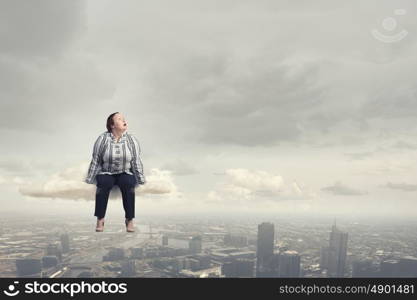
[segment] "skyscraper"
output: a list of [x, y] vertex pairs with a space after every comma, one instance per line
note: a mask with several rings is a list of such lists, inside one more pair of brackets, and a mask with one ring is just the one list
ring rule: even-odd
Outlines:
[[237, 258], [223, 264], [222, 267], [222, 274], [226, 277], [253, 277], [253, 271], [254, 263], [253, 259], [239, 258]]
[[168, 244], [168, 236], [167, 235], [163, 235], [162, 238], [162, 244], [163, 246], [167, 246]]
[[300, 277], [300, 255], [295, 251], [288, 250], [279, 255], [278, 276], [281, 277], [289, 277], [293, 278], [296, 277]]
[[329, 246], [324, 246], [321, 248], [320, 257], [320, 268], [321, 270], [326, 269], [328, 268], [329, 254]]
[[189, 241], [189, 249], [191, 253], [200, 253], [202, 250], [202, 237], [200, 236], [193, 236]]
[[272, 265], [274, 254], [274, 223], [264, 222], [258, 225], [257, 247], [256, 260], [256, 277], [270, 277], [274, 276], [273, 263]]
[[47, 246], [46, 251], [46, 255], [49, 256], [54, 255], [59, 259], [57, 260], [62, 261], [62, 249], [58, 242], [53, 242], [55, 243], [49, 243]]
[[347, 253], [347, 249], [348, 233], [340, 231], [336, 226], [336, 222], [332, 225], [332, 230], [330, 233], [328, 253], [328, 264], [327, 268], [329, 277], [344, 277], [346, 260]]
[[41, 276], [41, 273], [42, 263], [41, 259], [35, 258], [22, 258], [20, 259], [16, 259], [15, 264], [16, 262], [17, 277], [28, 277], [32, 275], [39, 277]]
[[69, 235], [66, 233], [65, 233], [60, 236], [62, 251], [64, 253], [66, 253], [70, 251], [70, 244]]

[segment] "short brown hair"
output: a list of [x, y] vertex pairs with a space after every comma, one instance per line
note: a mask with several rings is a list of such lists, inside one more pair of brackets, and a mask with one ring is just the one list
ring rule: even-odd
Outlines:
[[111, 126], [115, 124], [114, 123], [113, 116], [118, 113], [120, 112], [116, 112], [111, 114], [110, 114], [107, 119], [106, 125], [108, 132], [112, 132], [112, 130]]

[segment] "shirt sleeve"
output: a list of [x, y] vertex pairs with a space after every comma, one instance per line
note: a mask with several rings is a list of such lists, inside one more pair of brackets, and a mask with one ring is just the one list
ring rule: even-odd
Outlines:
[[143, 164], [141, 160], [141, 150], [139, 142], [137, 138], [133, 135], [132, 136], [131, 134], [134, 145], [134, 149], [136, 153], [136, 157], [135, 158], [132, 162], [132, 168], [134, 172], [137, 182], [136, 186], [140, 184], [141, 185], [145, 184], [146, 183], [146, 179], [144, 175], [143, 168]]
[[102, 167], [101, 168], [99, 153], [100, 155], [100, 147], [105, 137], [102, 133], [96, 140], [93, 149], [92, 159], [90, 163], [87, 175], [83, 182], [85, 182], [89, 184], [95, 184], [96, 182], [96, 175], [100, 172]]

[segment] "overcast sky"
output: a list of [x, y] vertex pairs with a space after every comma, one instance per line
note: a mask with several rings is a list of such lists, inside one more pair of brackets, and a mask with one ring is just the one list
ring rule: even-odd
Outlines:
[[[354, 0], [350, 1], [263, 0], [259, 1], [229, 0], [181, 1], [32, 1], [2, 0], [0, 6], [0, 101], [1, 118], [0, 189], [3, 212], [16, 210], [94, 215], [95, 186], [82, 182], [90, 162], [94, 140], [104, 131], [107, 115], [117, 111], [123, 113], [129, 124], [128, 132], [135, 134], [140, 142], [145, 175], [149, 183], [136, 190], [136, 213], [224, 213], [247, 214], [252, 213], [369, 214], [403, 217], [417, 215], [417, 118], [416, 77], [417, 50], [415, 1]], [[119, 213], [123, 210], [119, 190], [112, 191], [108, 214]]]

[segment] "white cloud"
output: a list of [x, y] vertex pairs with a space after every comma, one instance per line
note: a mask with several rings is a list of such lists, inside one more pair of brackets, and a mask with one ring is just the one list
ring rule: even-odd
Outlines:
[[[38, 183], [25, 183], [22, 181], [15, 180], [15, 183], [19, 184], [19, 191], [22, 195], [37, 198], [62, 199], [75, 200], [86, 200], [90, 201], [95, 200], [96, 185], [88, 184], [83, 181], [88, 169], [89, 163], [82, 163], [74, 167], [70, 167], [60, 172], [51, 175], [46, 181]], [[179, 193], [170, 172], [153, 168], [150, 170], [150, 174], [146, 176], [148, 182], [144, 185], [140, 185], [136, 191], [142, 195], [160, 195], [168, 197]], [[115, 200], [121, 198], [121, 194], [116, 184], [111, 191], [109, 199]]]
[[253, 170], [241, 168], [229, 169], [225, 170], [226, 178], [218, 184], [214, 190], [208, 192], [207, 197], [207, 203], [211, 205], [230, 206], [232, 207], [241, 205], [254, 208], [255, 209], [260, 208], [264, 205], [277, 208], [288, 205], [287, 201], [300, 203], [296, 205], [304, 205], [318, 198], [316, 193], [309, 188], [302, 186], [294, 180], [286, 183], [282, 176], [261, 170]]
[[338, 181], [333, 184], [334, 185], [323, 187], [321, 190], [332, 193], [335, 195], [352, 196], [360, 196], [368, 194], [368, 192], [348, 186], [339, 181]]

